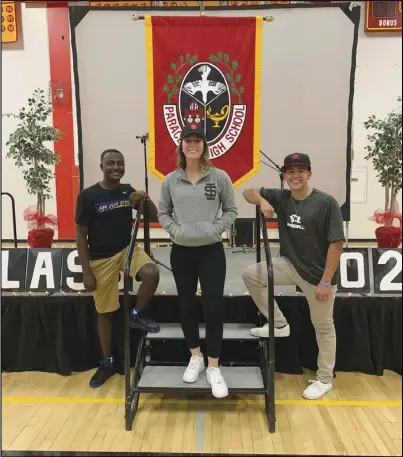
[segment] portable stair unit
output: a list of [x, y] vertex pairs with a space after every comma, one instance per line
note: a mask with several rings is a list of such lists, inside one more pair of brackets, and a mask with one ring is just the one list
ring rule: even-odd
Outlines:
[[[125, 356], [125, 418], [126, 430], [130, 432], [136, 414], [141, 393], [169, 393], [202, 394], [211, 395], [211, 386], [207, 383], [206, 376], [201, 376], [196, 383], [191, 384], [182, 382], [184, 366], [151, 365], [146, 363], [147, 346], [156, 340], [183, 340], [185, 345], [182, 329], [179, 323], [172, 324], [160, 324], [160, 332], [156, 334], [143, 334], [138, 345], [133, 377], [130, 372], [130, 328], [129, 324], [130, 304], [129, 290], [130, 286], [130, 261], [135, 245], [141, 214], [144, 207], [142, 202], [136, 220], [126, 262], [124, 276], [124, 348]], [[258, 206], [256, 212], [256, 230], [257, 262], [261, 262], [260, 247], [260, 228], [262, 231], [268, 276], [269, 320], [269, 337], [258, 340], [250, 334], [251, 324], [224, 324], [223, 340], [236, 340], [241, 341], [251, 340], [256, 341], [259, 346], [260, 358], [260, 366], [230, 366], [220, 367], [228, 386], [229, 394], [241, 394], [264, 395], [270, 434], [275, 432], [274, 371], [274, 292], [273, 269], [265, 220]], [[205, 326], [200, 324], [200, 338], [205, 339]]]

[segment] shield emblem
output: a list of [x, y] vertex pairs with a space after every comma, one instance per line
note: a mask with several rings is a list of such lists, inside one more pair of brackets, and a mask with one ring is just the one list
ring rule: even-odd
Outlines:
[[227, 126], [231, 109], [231, 102], [229, 92], [229, 87], [224, 75], [218, 67], [209, 62], [200, 62], [189, 69], [183, 80], [180, 88], [179, 101], [179, 107], [181, 116], [182, 124], [194, 128], [201, 125], [206, 135], [207, 141], [209, 145], [213, 144], [221, 137]]
[[[178, 144], [182, 127], [187, 126], [195, 129], [200, 126], [205, 132], [209, 148], [210, 159], [216, 159], [227, 153], [236, 143], [243, 130], [246, 118], [246, 104], [242, 103], [243, 85], [237, 88], [236, 84], [240, 82], [242, 75], [238, 74], [234, 82], [230, 73], [225, 74], [214, 62], [218, 60], [213, 54], [208, 61], [200, 61], [196, 63], [189, 58], [190, 67], [183, 77], [179, 77], [180, 83], [176, 92], [178, 96], [178, 104], [163, 104], [163, 112], [166, 128], [173, 141]], [[233, 67], [237, 69], [238, 62], [232, 62]]]

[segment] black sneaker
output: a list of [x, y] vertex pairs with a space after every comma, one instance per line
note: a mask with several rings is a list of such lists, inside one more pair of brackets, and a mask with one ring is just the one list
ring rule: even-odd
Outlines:
[[130, 327], [137, 329], [143, 330], [143, 331], [151, 333], [159, 333], [160, 329], [160, 327], [155, 321], [148, 317], [136, 315], [136, 316], [131, 315], [130, 318]]
[[98, 388], [102, 386], [107, 380], [117, 373], [116, 367], [113, 362], [109, 360], [103, 360], [100, 362], [100, 366], [91, 379], [88, 385], [92, 388]]

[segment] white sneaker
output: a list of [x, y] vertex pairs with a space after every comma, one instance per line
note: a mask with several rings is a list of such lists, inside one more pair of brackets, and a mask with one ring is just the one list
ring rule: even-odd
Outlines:
[[331, 391], [333, 387], [332, 383], [322, 383], [321, 381], [317, 380], [312, 380], [308, 382], [312, 383], [305, 389], [303, 393], [303, 397], [310, 400], [315, 400], [320, 398], [330, 391]]
[[207, 382], [211, 385], [212, 391], [213, 396], [217, 398], [223, 398], [228, 396], [228, 388], [219, 368], [207, 368]]
[[184, 373], [183, 377], [183, 381], [187, 383], [193, 383], [197, 381], [199, 375], [205, 368], [204, 360], [203, 355], [199, 356], [192, 356], [189, 363], [187, 368]]
[[[253, 328], [250, 331], [251, 335], [255, 337], [264, 338], [268, 338], [269, 336], [269, 325], [267, 322], [263, 327]], [[290, 334], [290, 326], [287, 324], [285, 327], [281, 328], [275, 328], [274, 331], [274, 336], [275, 338], [282, 337], [288, 337]]]

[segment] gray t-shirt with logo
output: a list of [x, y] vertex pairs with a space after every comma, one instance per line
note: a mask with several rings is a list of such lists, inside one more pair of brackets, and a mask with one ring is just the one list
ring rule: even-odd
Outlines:
[[[304, 200], [300, 201], [293, 198], [289, 190], [260, 188], [260, 195], [268, 201], [274, 208], [278, 219], [280, 246], [281, 254], [289, 259], [303, 279], [314, 285], [318, 284], [322, 277], [326, 263], [327, 254], [330, 243], [341, 240], [345, 240], [344, 234], [342, 213], [338, 202], [331, 196], [316, 189]], [[337, 284], [338, 270], [332, 279], [332, 284]]]

